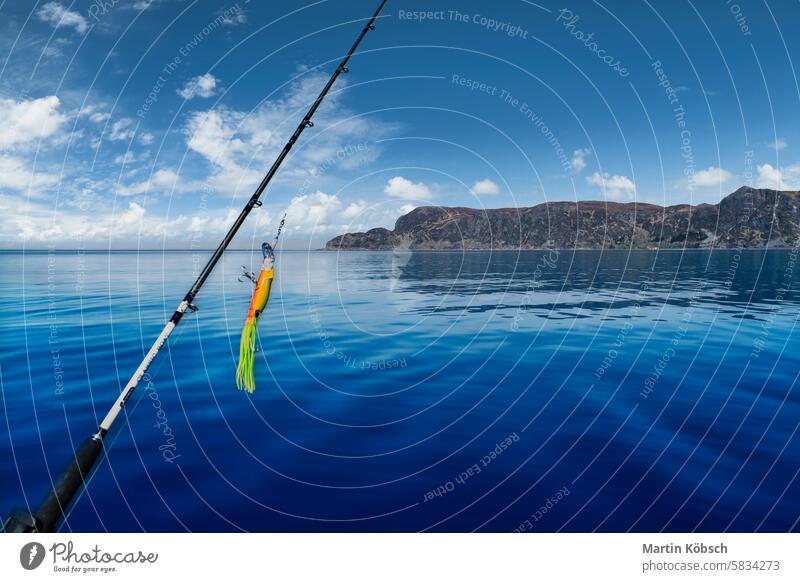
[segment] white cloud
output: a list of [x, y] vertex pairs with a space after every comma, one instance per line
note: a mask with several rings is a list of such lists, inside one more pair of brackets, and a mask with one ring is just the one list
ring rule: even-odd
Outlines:
[[358, 200], [345, 206], [337, 196], [318, 191], [312, 194], [297, 196], [292, 199], [286, 211], [287, 216], [286, 223], [288, 231], [315, 239], [322, 236], [329, 237], [349, 231], [359, 231], [383, 225], [390, 226], [397, 217], [396, 211], [387, 211], [364, 200]]
[[600, 186], [603, 190], [604, 195], [609, 199], [614, 200], [620, 200], [631, 199], [635, 194], [636, 188], [634, 182], [625, 176], [619, 175], [608, 176], [610, 174], [601, 174], [597, 172], [585, 178], [588, 184]]
[[781, 171], [769, 164], [758, 165], [757, 168], [758, 175], [757, 180], [757, 186], [763, 188], [782, 189], [782, 176]]
[[697, 171], [690, 183], [690, 188], [693, 186], [697, 186], [702, 188], [707, 187], [718, 187], [730, 181], [733, 177], [732, 173], [719, 167], [710, 166], [706, 169]]
[[318, 192], [293, 198], [287, 210], [287, 223], [295, 230], [305, 227], [312, 229], [326, 228], [333, 221], [337, 219], [342, 206], [341, 202], [336, 195], [329, 195], [318, 191]]
[[[270, 165], [284, 145], [314, 97], [327, 80], [326, 74], [310, 73], [290, 85], [285, 96], [268, 102], [253, 111], [237, 111], [224, 106], [191, 115], [184, 129], [189, 149], [204, 157], [213, 166], [208, 182], [221, 193], [231, 195], [254, 188], [263, 176], [263, 168]], [[368, 143], [387, 134], [391, 126], [376, 119], [357, 116], [341, 104], [342, 91], [336, 91], [321, 105], [318, 115], [325, 120], [325, 131], [313, 131], [313, 140], [304, 140], [296, 146], [282, 171], [276, 178], [276, 184], [291, 179], [295, 185], [303, 179], [359, 167], [357, 163], [373, 161], [379, 149]]]
[[348, 205], [341, 214], [343, 219], [350, 220], [358, 216], [364, 212], [368, 207], [368, 203], [363, 200], [359, 200]]
[[776, 140], [768, 145], [770, 147], [778, 151], [782, 150], [788, 147], [788, 144], [786, 140], [782, 138], [776, 138]]
[[53, 136], [61, 127], [66, 120], [66, 116], [59, 111], [60, 102], [57, 96], [49, 96], [33, 100], [17, 101], [10, 99], [0, 99], [0, 149], [6, 149], [34, 143], [41, 139]]
[[[232, 14], [223, 14], [223, 24], [231, 26], [236, 26], [242, 24], [247, 23], [248, 20], [247, 15], [244, 9], [241, 9], [236, 12]], [[239, 5], [234, 5], [237, 7]]]
[[118, 224], [123, 227], [140, 224], [146, 213], [145, 209], [139, 204], [135, 202], [131, 202], [127, 211], [119, 215], [118, 220]]
[[109, 139], [113, 141], [127, 141], [133, 138], [136, 132], [136, 129], [133, 123], [133, 120], [129, 118], [122, 118], [111, 125], [111, 132], [109, 135]]
[[757, 187], [764, 188], [782, 190], [800, 190], [800, 163], [777, 168], [769, 164], [757, 165]]
[[591, 155], [591, 150], [583, 148], [575, 150], [571, 159], [570, 165], [575, 172], [579, 172], [583, 171], [586, 167], [586, 157]]
[[499, 194], [500, 190], [498, 185], [494, 182], [488, 178], [486, 179], [477, 181], [473, 186], [471, 190], [474, 194], [479, 195], [494, 195]]
[[57, 2], [48, 2], [42, 6], [37, 13], [38, 17], [43, 21], [50, 23], [54, 28], [63, 27], [74, 27], [78, 33], [83, 34], [87, 31], [88, 27], [87, 21], [81, 14], [69, 10]]
[[[24, 241], [34, 246], [59, 241], [70, 243], [83, 242], [92, 247], [120, 246], [141, 244], [143, 248], [165, 246], [186, 248], [187, 238], [209, 246], [215, 244], [238, 215], [238, 206], [192, 210], [193, 214], [172, 215], [175, 205], [165, 206], [155, 199], [151, 205], [138, 200], [127, 200], [122, 204], [112, 205], [107, 198], [101, 197], [88, 205], [61, 205], [55, 213], [51, 204], [28, 199], [23, 200], [0, 193], [0, 240], [7, 243]], [[362, 231], [378, 226], [392, 227], [400, 209], [375, 206], [361, 200], [345, 205], [337, 196], [318, 192], [292, 199], [287, 209], [286, 236], [283, 242], [289, 248], [307, 248], [311, 245], [318, 245], [336, 235], [350, 231]], [[253, 231], [265, 233], [274, 232], [278, 221], [263, 209], [254, 216]], [[349, 218], [357, 207], [364, 209], [359, 215]], [[407, 212], [413, 208], [407, 204], [400, 211]]]
[[187, 145], [192, 150], [200, 154], [215, 165], [232, 169], [236, 167], [232, 157], [247, 150], [244, 142], [234, 137], [236, 132], [237, 125], [241, 122], [241, 116], [235, 112], [222, 108], [220, 110], [194, 114], [190, 119], [186, 130], [189, 137]]
[[193, 182], [182, 181], [179, 175], [171, 169], [160, 169], [152, 174], [148, 179], [125, 186], [120, 186], [117, 190], [117, 195], [122, 196], [131, 196], [146, 193], [180, 193], [193, 190], [197, 188], [197, 184]]
[[101, 123], [107, 121], [110, 117], [109, 113], [99, 112], [94, 112], [89, 117], [90, 121], [97, 123]]
[[205, 74], [195, 77], [188, 81], [182, 88], [177, 91], [178, 95], [187, 100], [190, 100], [196, 97], [207, 98], [212, 97], [216, 92], [218, 81], [210, 72]]
[[[177, 245], [185, 245], [187, 234], [196, 235], [202, 240], [213, 242], [226, 231], [238, 213], [235, 209], [220, 210], [213, 212], [204, 211], [196, 215], [179, 215], [173, 218], [153, 214], [141, 204], [131, 201], [124, 210], [94, 210], [90, 212], [77, 212], [61, 208], [55, 215], [51, 205], [23, 202], [0, 195], [0, 232], [5, 240], [17, 239], [29, 243], [49, 243], [54, 240], [67, 241], [78, 241], [103, 245], [120, 241], [139, 241], [156, 245], [161, 244], [165, 239]], [[13, 207], [14, 212], [6, 212]]]
[[88, 104], [81, 107], [77, 114], [78, 118], [87, 118], [94, 123], [100, 123], [108, 120], [110, 116], [108, 113], [98, 110], [98, 106], [92, 104]]
[[54, 59], [63, 56], [63, 52], [59, 46], [54, 42], [52, 42], [44, 47], [43, 51], [42, 56], [46, 57], [49, 59]]
[[[6, 188], [21, 191], [55, 185], [58, 181], [58, 176], [56, 175], [43, 172], [34, 172], [28, 169], [23, 161], [13, 157], [5, 157], [0, 157], [0, 188]], [[38, 194], [31, 191], [31, 195], [35, 196]]]
[[[263, 164], [256, 163], [253, 157], [259, 146], [255, 142], [269, 137], [258, 137], [251, 141], [248, 136], [244, 136], [248, 143], [237, 137], [237, 130], [241, 130], [244, 114], [224, 108], [192, 115], [186, 128], [188, 148], [204, 157], [213, 167], [212, 175], [207, 179], [207, 184], [220, 193], [235, 194], [237, 190], [251, 191], [263, 177], [263, 167], [269, 162], [265, 159]], [[271, 131], [265, 128], [265, 133], [271, 135]]]
[[431, 198], [432, 194], [428, 186], [421, 182], [414, 183], [407, 179], [400, 176], [397, 176], [390, 179], [383, 191], [391, 197], [407, 200], [427, 200]]
[[126, 165], [130, 164], [136, 161], [136, 157], [133, 151], [128, 150], [123, 154], [117, 155], [114, 159], [114, 164]]
[[139, 139], [140, 143], [146, 146], [152, 144], [155, 138], [154, 134], [147, 132], [145, 132], [139, 135]]
[[412, 211], [416, 208], [416, 206], [411, 204], [406, 204], [402, 206], [401, 206], [399, 210], [401, 216], [407, 214]]
[[36, 189], [51, 187], [59, 182], [58, 176], [41, 170], [35, 171], [28, 166], [28, 162], [15, 155], [8, 155], [12, 152], [18, 153], [46, 138], [55, 136], [66, 120], [66, 116], [58, 111], [60, 104], [58, 97], [51, 96], [32, 100], [17, 101], [10, 99], [0, 99], [0, 151], [4, 150], [8, 152], [4, 155], [0, 154], [0, 188], [7, 190], [26, 191], [29, 196], [38, 197], [41, 193]]
[[[220, 211], [209, 214], [208, 212], [202, 215], [196, 215], [188, 218], [180, 217], [186, 225], [186, 230], [190, 233], [215, 237], [220, 234], [226, 233], [230, 226], [238, 215], [239, 211], [233, 208], [229, 208], [224, 213]], [[269, 223], [272, 218], [266, 213], [259, 214], [255, 221], [254, 228], [259, 228]]]

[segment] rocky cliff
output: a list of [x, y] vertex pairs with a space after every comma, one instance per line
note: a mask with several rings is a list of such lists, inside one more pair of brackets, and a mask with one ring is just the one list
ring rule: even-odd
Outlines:
[[325, 247], [330, 250], [447, 249], [636, 248], [735, 248], [792, 247], [800, 240], [800, 195], [796, 192], [742, 187], [716, 204], [662, 206], [642, 203], [584, 202], [549, 202], [526, 208], [476, 209], [457, 207], [420, 207], [399, 218], [393, 230], [378, 228], [362, 233], [347, 233], [330, 240]]

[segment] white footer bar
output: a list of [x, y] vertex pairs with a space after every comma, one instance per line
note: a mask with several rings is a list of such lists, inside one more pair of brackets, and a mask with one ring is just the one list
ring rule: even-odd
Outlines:
[[107, 580], [185, 580], [189, 577], [232, 579], [358, 581], [499, 580], [723, 580], [800, 580], [800, 537], [796, 534], [71, 534], [5, 535], [0, 537], [0, 569], [5, 580], [101, 578]]

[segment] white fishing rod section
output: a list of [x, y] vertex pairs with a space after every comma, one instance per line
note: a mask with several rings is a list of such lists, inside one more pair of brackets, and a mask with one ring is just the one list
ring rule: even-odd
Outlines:
[[[160, 349], [166, 342], [177, 324], [171, 319], [165, 326], [151, 347], [109, 411], [99, 426], [96, 434], [91, 438], [101, 439], [106, 435], [117, 417], [122, 410], [124, 406], [137, 387], [140, 381], [157, 355]], [[182, 301], [176, 310], [176, 313], [184, 314], [189, 307], [188, 302]]]
[[313, 103], [256, 189], [163, 329], [98, 427], [96, 432], [82, 443], [60, 476], [52, 485], [52, 489], [36, 511], [14, 511], [3, 525], [3, 532], [25, 533], [54, 531], [69, 505], [84, 483], [103, 450], [103, 440], [160, 350], [187, 311], [195, 311], [194, 299], [251, 211], [261, 205], [260, 197], [305, 129], [313, 126], [312, 118], [339, 76], [349, 71], [347, 65], [368, 32], [375, 29], [374, 23], [383, 10], [388, 0], [382, 1]]

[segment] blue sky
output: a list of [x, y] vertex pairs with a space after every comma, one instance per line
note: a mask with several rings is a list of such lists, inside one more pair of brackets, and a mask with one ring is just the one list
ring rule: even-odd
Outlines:
[[[270, 237], [281, 214], [288, 209], [287, 246], [315, 247], [339, 232], [393, 225], [398, 216], [421, 204], [484, 207], [528, 206], [550, 200], [601, 199], [669, 204], [715, 202], [743, 184], [798, 190], [800, 163], [797, 126], [799, 41], [790, 27], [800, 17], [800, 5], [793, 2], [673, 1], [461, 2], [390, 0], [376, 32], [372, 32], [297, 147], [235, 244], [241, 248]], [[201, 0], [99, 1], [1, 2], [0, 11], [0, 243], [4, 248], [182, 248], [214, 246], [376, 5], [372, 0], [207, 2]]]

